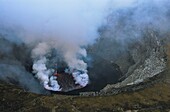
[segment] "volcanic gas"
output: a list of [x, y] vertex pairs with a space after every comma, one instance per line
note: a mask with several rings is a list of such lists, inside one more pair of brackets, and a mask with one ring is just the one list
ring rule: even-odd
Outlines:
[[[153, 36], [153, 35], [146, 33], [152, 31], [158, 33], [154, 39], [158, 40], [169, 32], [170, 28], [170, 24], [169, 20], [170, 16], [170, 4], [169, 0], [149, 0], [145, 1], [141, 0], [80, 0], [14, 0], [1, 0], [0, 3], [0, 80], [19, 85], [28, 91], [39, 93], [45, 93], [51, 91], [66, 92], [81, 88], [82, 91], [92, 90], [97, 91], [103, 88], [108, 84], [113, 84], [127, 77], [131, 72], [130, 66], [137, 65], [138, 61], [134, 57], [139, 54], [131, 55], [137, 52], [132, 48], [140, 49], [143, 54], [147, 49], [141, 49], [143, 44], [142, 42], [147, 38], [146, 34]], [[153, 38], [146, 39], [154, 40]]]

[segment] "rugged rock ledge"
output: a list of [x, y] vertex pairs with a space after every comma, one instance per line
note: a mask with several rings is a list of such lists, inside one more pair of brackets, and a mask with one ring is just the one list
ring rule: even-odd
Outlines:
[[[153, 32], [152, 32], [147, 35], [149, 37], [144, 37], [144, 41], [143, 39], [140, 44], [136, 45], [137, 43], [134, 42], [134, 43], [129, 46], [133, 46], [133, 47], [129, 49], [131, 53], [130, 52], [133, 61], [134, 59], [134, 64], [130, 66], [129, 65], [128, 71], [124, 74], [119, 83], [114, 84], [110, 84], [101, 90], [104, 91], [106, 94], [106, 92], [112, 89], [125, 87], [130, 85], [134, 85], [145, 82], [146, 80], [159, 74], [167, 69], [167, 53], [165, 46], [161, 40], [158, 40], [158, 39], [157, 35]], [[120, 65], [119, 65], [120, 67], [122, 66]]]
[[141, 82], [137, 84], [129, 85], [123, 87], [119, 87], [117, 88], [112, 85], [109, 85], [103, 89], [98, 92], [80, 92], [80, 96], [105, 96], [112, 95], [116, 95], [120, 93], [125, 93], [137, 91], [142, 90], [146, 88], [151, 87], [155, 84], [162, 82], [164, 82], [166, 75], [164, 75], [168, 72], [166, 71], [162, 73], [160, 73], [160, 74], [148, 79]]
[[153, 77], [164, 71], [166, 68], [166, 62], [164, 58], [159, 56], [161, 55], [160, 52], [152, 50], [152, 51], [149, 57], [147, 58], [146, 59], [143, 64], [142, 64], [135, 68], [131, 75], [129, 75], [126, 79], [119, 83], [113, 84], [115, 85], [110, 85], [106, 86], [103, 90], [107, 91], [108, 88], [119, 88], [127, 86], [132, 85], [138, 84], [143, 82], [149, 78]]

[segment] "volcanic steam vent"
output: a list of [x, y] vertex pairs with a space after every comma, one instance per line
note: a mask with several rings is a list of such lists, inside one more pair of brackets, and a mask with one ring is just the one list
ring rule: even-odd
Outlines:
[[[145, 1], [141, 0], [87, 0], [83, 1], [77, 0], [27, 0], [1, 0], [0, 3], [0, 80], [18, 85], [22, 87], [26, 90], [38, 93], [47, 93], [50, 91], [66, 92], [82, 88], [81, 91], [97, 91], [103, 88], [108, 84], [112, 84], [121, 81], [130, 76], [134, 69], [138, 67], [139, 64], [145, 63], [145, 59], [150, 56], [148, 52], [154, 52], [157, 47], [155, 45], [160, 47], [162, 45], [161, 40], [169, 34], [170, 28], [170, 0], [149, 0]], [[148, 44], [148, 49], [144, 44]]]

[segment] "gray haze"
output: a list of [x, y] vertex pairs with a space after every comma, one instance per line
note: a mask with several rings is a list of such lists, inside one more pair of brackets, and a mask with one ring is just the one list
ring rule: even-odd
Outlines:
[[[33, 0], [0, 0], [0, 31], [1, 37], [6, 39], [12, 43], [6, 42], [2, 39], [0, 41], [4, 44], [1, 44], [0, 53], [0, 59], [1, 57], [0, 66], [1, 66], [0, 73], [0, 78], [6, 81], [9, 77], [19, 81], [20, 85], [26, 86], [34, 91], [33, 88], [39, 88], [38, 84], [30, 72], [27, 68], [26, 64], [21, 63], [25, 60], [30, 60], [30, 62], [33, 62], [41, 57], [46, 57], [46, 56], [52, 48], [61, 50], [65, 61], [69, 67], [77, 68], [81, 65], [82, 68], [78, 69], [87, 69], [87, 64], [81, 60], [76, 57], [78, 53], [79, 54], [85, 57], [87, 56], [86, 51], [81, 47], [91, 44], [95, 43], [95, 40], [100, 37], [109, 39], [117, 42], [122, 45], [121, 49], [127, 46], [125, 45], [132, 41], [136, 41], [140, 40], [147, 28], [159, 32], [160, 35], [163, 35], [170, 31], [170, 1], [168, 0], [99, 0]], [[28, 55], [23, 55], [29, 57], [26, 59], [20, 60], [21, 55], [15, 55], [15, 52], [18, 52], [17, 49], [14, 49], [14, 45], [17, 45], [22, 48], [23, 42], [25, 47], [21, 54], [29, 51]], [[29, 79], [32, 80], [30, 86], [24, 81]], [[106, 51], [106, 47], [110, 47], [104, 45], [102, 48]], [[108, 51], [116, 53], [117, 50], [111, 49], [114, 51]], [[9, 68], [7, 72], [6, 68]], [[28, 66], [31, 67], [32, 65]]]

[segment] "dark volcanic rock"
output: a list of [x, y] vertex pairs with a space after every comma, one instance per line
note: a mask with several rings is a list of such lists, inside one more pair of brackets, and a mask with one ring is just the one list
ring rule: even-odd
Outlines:
[[73, 91], [74, 90], [84, 88], [78, 84], [75, 84], [75, 81], [72, 75], [70, 74], [64, 73], [60, 73], [62, 74], [57, 74], [57, 80], [59, 84], [62, 89], [60, 90], [63, 92]]

